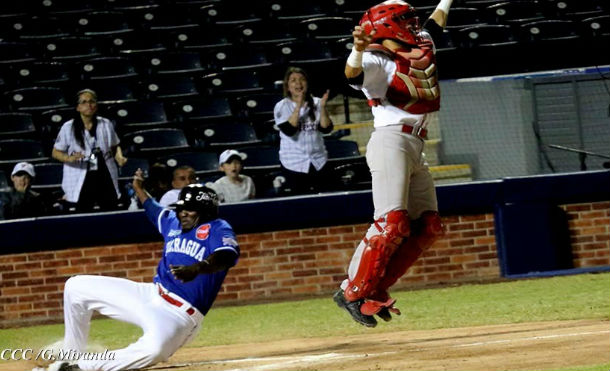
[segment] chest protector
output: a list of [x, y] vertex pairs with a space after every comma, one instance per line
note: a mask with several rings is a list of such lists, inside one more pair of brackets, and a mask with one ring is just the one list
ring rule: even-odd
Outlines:
[[[412, 114], [421, 114], [438, 111], [440, 107], [440, 89], [438, 83], [436, 61], [432, 43], [424, 41], [415, 48], [392, 51], [379, 44], [371, 44], [367, 50], [373, 52], [381, 52], [391, 57], [396, 64], [396, 71], [386, 93], [386, 98], [391, 104]], [[379, 99], [373, 99], [378, 102], [371, 105], [379, 105]]]

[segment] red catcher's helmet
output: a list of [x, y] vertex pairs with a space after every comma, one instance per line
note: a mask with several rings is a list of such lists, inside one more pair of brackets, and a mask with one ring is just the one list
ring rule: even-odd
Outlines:
[[380, 39], [395, 39], [411, 45], [417, 45], [417, 32], [419, 32], [419, 19], [416, 14], [414, 7], [404, 1], [396, 0], [389, 0], [372, 7], [366, 11], [360, 22], [360, 26], [363, 27], [365, 32], [369, 35], [374, 28], [377, 31], [373, 38], [373, 42]]

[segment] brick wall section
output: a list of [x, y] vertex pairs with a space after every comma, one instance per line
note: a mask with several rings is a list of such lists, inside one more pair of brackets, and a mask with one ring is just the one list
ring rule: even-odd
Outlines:
[[591, 204], [580, 204], [566, 205], [561, 207], [567, 212], [572, 248], [573, 258], [575, 267], [587, 267], [605, 265], [610, 264], [610, 202], [600, 202]]
[[[218, 297], [218, 303], [246, 302], [250, 300], [290, 298], [332, 293], [345, 276], [346, 269], [355, 247], [364, 235], [368, 224], [238, 235], [242, 256], [238, 265], [231, 270]], [[150, 243], [83, 248], [22, 254], [0, 255], [0, 327], [31, 323], [60, 321], [62, 317], [62, 296], [63, 284], [70, 276], [78, 274], [99, 274], [126, 278], [142, 282], [150, 282], [161, 254], [162, 243]], [[414, 287], [432, 284], [497, 280], [500, 275], [497, 258], [493, 214], [454, 216], [443, 218], [448, 233], [423, 255], [395, 287]], [[608, 265], [610, 246], [609, 236], [610, 202], [563, 206], [569, 216], [576, 267]]]

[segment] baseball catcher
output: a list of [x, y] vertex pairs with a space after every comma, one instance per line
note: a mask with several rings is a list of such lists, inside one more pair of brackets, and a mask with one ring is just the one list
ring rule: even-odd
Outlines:
[[370, 327], [378, 325], [375, 315], [389, 322], [393, 314], [401, 314], [387, 291], [442, 234], [444, 230], [438, 213], [437, 202], [433, 181], [423, 155], [424, 140], [430, 115], [440, 108], [440, 93], [437, 75], [434, 40], [442, 34], [452, 0], [442, 0], [426, 22], [421, 27], [415, 10], [410, 4], [397, 0], [389, 0], [368, 9], [353, 32], [354, 46], [345, 66], [345, 74], [352, 86], [361, 90], [367, 98], [374, 117], [374, 130], [367, 146], [366, 157], [372, 176], [372, 188], [375, 220], [356, 249], [348, 269], [348, 278], [342, 282], [340, 290], [335, 293], [334, 299], [338, 306], [345, 309], [357, 323]]

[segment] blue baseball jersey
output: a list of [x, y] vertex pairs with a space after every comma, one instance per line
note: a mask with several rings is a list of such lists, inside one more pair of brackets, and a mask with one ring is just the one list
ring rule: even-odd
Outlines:
[[156, 274], [153, 281], [159, 283], [169, 291], [178, 295], [189, 302], [203, 314], [207, 313], [216, 297], [228, 270], [221, 271], [209, 274], [200, 274], [193, 281], [183, 283], [173, 277], [170, 271], [170, 265], [190, 265], [200, 262], [216, 251], [229, 250], [235, 252], [235, 261], [233, 265], [237, 263], [240, 251], [232, 228], [224, 219], [216, 219], [199, 225], [186, 233], [182, 232], [180, 222], [174, 211], [162, 207], [154, 200], [150, 198], [143, 204], [147, 216], [157, 227], [164, 239], [163, 255], [158, 265]]

